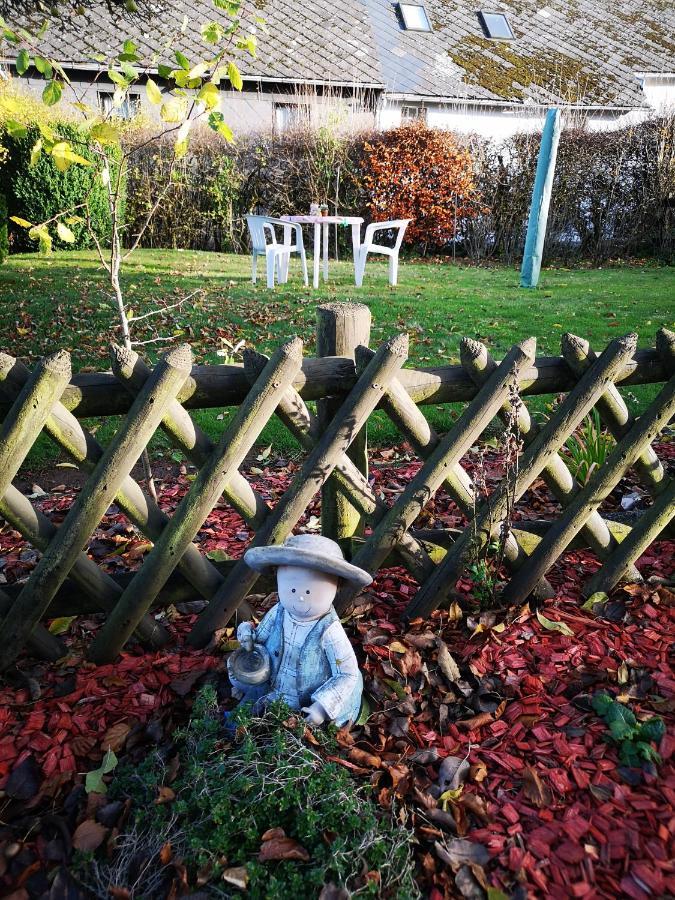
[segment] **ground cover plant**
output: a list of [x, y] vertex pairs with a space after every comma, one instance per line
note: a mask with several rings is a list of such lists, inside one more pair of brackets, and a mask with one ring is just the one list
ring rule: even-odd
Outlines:
[[[581, 609], [580, 572], [591, 574], [599, 564], [592, 554], [580, 550], [567, 552], [549, 574], [557, 596], [540, 607], [487, 608], [477, 572], [460, 579], [452, 603], [425, 620], [404, 621], [401, 616], [417, 585], [401, 568], [381, 571], [346, 623], [364, 674], [367, 707], [356, 728], [336, 732], [331, 742], [302, 731], [303, 747], [345, 770], [371, 801], [413, 831], [417, 884], [430, 898], [547, 896], [553, 898], [626, 896], [640, 900], [667, 895], [675, 890], [670, 820], [675, 791], [672, 670], [669, 659], [674, 610], [675, 543], [665, 540], [653, 546], [638, 563], [647, 583], [614, 589], [605, 602]], [[183, 641], [198, 609], [190, 602], [163, 614], [177, 644], [154, 653], [130, 646], [118, 663], [97, 668], [83, 660], [83, 650], [101, 621], [93, 614], [50, 624], [66, 637], [70, 653], [57, 667], [23, 660], [13, 679], [0, 687], [0, 887], [22, 889], [30, 896], [66, 890], [73, 899], [83, 896], [76, 880], [90, 865], [73, 868], [74, 852], [95, 854], [100, 867], [113, 864], [115, 847], [129, 848], [138, 837], [135, 815], [168, 822], [181, 814], [182, 786], [199, 778], [177, 733], [187, 720], [198, 686], [207, 679], [216, 688], [221, 707], [230, 708], [225, 659], [234, 646], [229, 627], [203, 652], [188, 650]], [[94, 536], [90, 552], [108, 572], [137, 568], [149, 547], [113, 505]], [[186, 860], [179, 838], [171, 848], [164, 829], [157, 836], [149, 862], [168, 880], [172, 894], [237, 888]], [[221, 503], [210, 515], [197, 538], [203, 552], [240, 557], [251, 534], [234, 511]], [[394, 490], [420, 466], [404, 446], [375, 453], [372, 475], [377, 492]], [[10, 586], [33, 568], [37, 555], [6, 525], [0, 530], [1, 574]], [[272, 502], [282, 495], [299, 464], [271, 455], [245, 474]], [[474, 480], [479, 466], [490, 489], [504, 477], [504, 462], [498, 451], [476, 450], [463, 461]], [[557, 507], [540, 481], [513, 511], [516, 518], [553, 518]], [[71, 504], [75, 489], [51, 481], [36, 505], [57, 523]], [[234, 880], [254, 876], [262, 844], [283, 838], [277, 831], [263, 839], [262, 825], [243, 865], [219, 863]], [[173, 470], [158, 483], [160, 503], [170, 513], [189, 486], [189, 477]], [[441, 491], [429, 512], [440, 528], [461, 525], [462, 517]], [[616, 510], [637, 485], [630, 474], [612, 494], [607, 509]], [[207, 763], [214, 766], [237, 742], [225, 728]], [[111, 749], [120, 762], [97, 780], [97, 791], [85, 775], [99, 769]], [[318, 501], [308, 509], [300, 528], [316, 528]], [[260, 594], [250, 599], [260, 615], [276, 598]], [[658, 456], [673, 463], [673, 444], [661, 444]], [[127, 791], [116, 794], [118, 773], [127, 771]], [[285, 836], [305, 846], [282, 818]], [[145, 772], [154, 799], [141, 792]], [[607, 720], [622, 722], [613, 739]], [[377, 895], [378, 877], [365, 879]], [[109, 893], [126, 899], [127, 887]], [[134, 769], [142, 777], [129, 787]], [[638, 754], [622, 749], [630, 741]]]
[[[652, 345], [657, 328], [675, 326], [671, 298], [675, 289], [675, 268], [649, 266], [600, 269], [544, 269], [539, 290], [520, 290], [516, 268], [455, 266], [441, 260], [406, 262], [398, 289], [388, 288], [385, 263], [370, 261], [363, 289], [355, 289], [351, 261], [330, 264], [330, 281], [318, 291], [304, 288], [293, 271], [289, 283], [272, 291], [250, 284], [250, 259], [246, 256], [165, 250], [139, 251], [128, 262], [125, 290], [134, 317], [164, 306], [167, 312], [136, 322], [138, 341], [164, 336], [191, 343], [197, 363], [222, 363], [240, 341], [270, 354], [283, 338], [296, 334], [304, 339], [306, 356], [315, 352], [315, 305], [332, 300], [352, 300], [369, 304], [373, 316], [372, 347], [401, 329], [410, 333], [410, 362], [425, 367], [459, 362], [459, 341], [464, 335], [482, 340], [499, 359], [515, 342], [536, 334], [539, 355], [558, 355], [560, 337], [567, 329], [589, 340], [599, 350], [616, 336], [636, 329], [642, 346]], [[74, 252], [48, 256], [14, 255], [0, 268], [0, 291], [14, 301], [0, 305], [0, 335], [8, 352], [33, 359], [59, 347], [72, 351], [75, 370], [107, 369], [109, 340], [121, 340], [115, 325], [115, 306], [93, 253]], [[221, 432], [228, 412], [200, 411], [195, 418], [212, 436]], [[263, 434], [263, 444], [288, 451], [295, 447], [283, 428], [273, 425]], [[372, 440], [383, 442], [399, 439], [391, 426], [378, 418], [369, 429]], [[654, 395], [650, 386], [623, 391], [630, 406], [636, 408]], [[447, 430], [448, 410], [427, 410], [438, 430]], [[37, 446], [43, 460], [55, 460], [54, 452], [42, 441]], [[168, 309], [178, 299], [193, 291], [197, 292], [184, 308]], [[531, 401], [544, 414], [551, 397]], [[148, 358], [155, 359], [161, 349], [146, 347]]]
[[[334, 883], [362, 895], [383, 894], [402, 898], [418, 896], [412, 858], [412, 832], [396, 821], [394, 813], [378, 807], [365, 787], [357, 784], [342, 766], [324, 759], [339, 749], [334, 734], [318, 731], [314, 734], [283, 703], [275, 704], [262, 715], [254, 715], [247, 705], [232, 711], [223, 729], [223, 717], [213, 685], [200, 689], [188, 724], [174, 733], [170, 759], [154, 752], [137, 765], [130, 763], [116, 771], [111, 783], [109, 799], [134, 802], [133, 815], [120, 836], [121, 851], [109, 862], [83, 860], [77, 868], [84, 882], [100, 895], [112, 885], [129, 890], [133, 895], [162, 896], [169, 892], [174, 875], [167, 858], [180, 860], [186, 865], [188, 881], [203, 880], [214, 895], [237, 894], [236, 887], [245, 886], [252, 897], [295, 898], [306, 892], [318, 894], [324, 885]], [[164, 793], [172, 802], [155, 803]], [[180, 758], [178, 769], [171, 761]]]

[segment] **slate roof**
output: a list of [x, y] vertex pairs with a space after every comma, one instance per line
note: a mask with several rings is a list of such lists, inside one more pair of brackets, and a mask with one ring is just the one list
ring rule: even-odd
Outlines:
[[[423, 0], [434, 29], [432, 33], [404, 31], [395, 4], [389, 0], [247, 0], [266, 21], [268, 33], [260, 35], [258, 59], [241, 61], [244, 76], [290, 81], [356, 83], [377, 86], [399, 95], [476, 101], [632, 107], [644, 105], [644, 97], [634, 72], [675, 72], [675, 4], [670, 0], [481, 0]], [[76, 16], [48, 30], [49, 53], [65, 64], [91, 65], [92, 35], [98, 48], [119, 46], [121, 36], [133, 36], [148, 57], [165, 43], [188, 13], [190, 22], [183, 44], [197, 56], [203, 54], [200, 26], [221, 16], [209, 0], [143, 0], [163, 11], [145, 20], [120, 12], [113, 21], [103, 0], [96, 0], [84, 16]], [[485, 39], [475, 11], [482, 9], [506, 13], [516, 37], [512, 42]]]

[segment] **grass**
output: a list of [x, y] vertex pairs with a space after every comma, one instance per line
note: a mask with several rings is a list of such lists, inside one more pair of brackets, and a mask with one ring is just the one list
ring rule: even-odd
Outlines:
[[[329, 282], [316, 291], [302, 286], [295, 262], [289, 283], [270, 292], [265, 288], [261, 264], [257, 288], [251, 284], [249, 257], [192, 251], [138, 250], [127, 265], [124, 283], [128, 303], [136, 316], [169, 305], [198, 290], [185, 305], [139, 322], [135, 337], [145, 341], [160, 336], [191, 342], [197, 362], [223, 362], [223, 352], [242, 341], [270, 354], [284, 337], [297, 334], [304, 339], [306, 355], [314, 354], [315, 306], [322, 302], [354, 300], [368, 304], [373, 314], [372, 347], [400, 329], [410, 332], [410, 362], [424, 366], [458, 363], [460, 337], [469, 336], [484, 341], [498, 359], [514, 342], [533, 335], [538, 339], [538, 355], [558, 354], [560, 335], [567, 330], [589, 339], [598, 350], [614, 337], [634, 330], [640, 334], [640, 346], [651, 346], [659, 326], [674, 327], [675, 269], [655, 266], [590, 269], [545, 268], [537, 290], [520, 289], [517, 269], [500, 267], [475, 268], [439, 260], [402, 262], [398, 289], [388, 288], [386, 261], [370, 260], [363, 289], [355, 289], [351, 262], [331, 263]], [[60, 252], [48, 257], [24, 254], [12, 256], [0, 270], [0, 332], [2, 348], [17, 356], [34, 358], [62, 347], [71, 351], [75, 370], [108, 368], [107, 344], [118, 337], [115, 309], [93, 252]], [[272, 422], [261, 439], [286, 453], [293, 444], [282, 428]], [[213, 436], [223, 429], [216, 410], [198, 412], [196, 419]], [[373, 441], [396, 440], [392, 427], [380, 420], [372, 428]], [[42, 442], [33, 452], [28, 462], [38, 466], [56, 457]], [[449, 412], [431, 409], [430, 415], [440, 427], [447, 426]], [[632, 389], [639, 406], [654, 393], [648, 387]], [[152, 360], [167, 346], [166, 342], [142, 348]], [[115, 423], [101, 424], [99, 434], [105, 440]], [[155, 451], [169, 452], [160, 439]], [[538, 399], [532, 406], [543, 410], [544, 402]]]

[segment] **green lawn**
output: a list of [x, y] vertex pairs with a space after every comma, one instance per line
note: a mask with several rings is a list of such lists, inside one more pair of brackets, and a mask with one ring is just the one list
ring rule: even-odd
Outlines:
[[[596, 269], [545, 269], [538, 290], [521, 290], [516, 268], [473, 268], [444, 261], [402, 262], [398, 289], [387, 285], [385, 261], [369, 260], [364, 288], [355, 289], [351, 262], [331, 263], [329, 283], [316, 291], [302, 286], [296, 261], [288, 285], [267, 291], [261, 263], [257, 288], [250, 283], [250, 257], [200, 252], [156, 250], [136, 252], [127, 266], [124, 284], [128, 303], [136, 315], [173, 303], [198, 290], [184, 306], [140, 322], [136, 337], [141, 341], [164, 335], [191, 342], [198, 362], [222, 362], [217, 352], [241, 340], [270, 353], [284, 336], [297, 334], [305, 340], [306, 354], [314, 353], [315, 305], [331, 300], [354, 300], [369, 304], [373, 315], [372, 346], [399, 330], [409, 331], [411, 341], [410, 361], [424, 366], [457, 363], [460, 338], [465, 335], [483, 340], [498, 359], [515, 341], [535, 335], [539, 354], [558, 354], [560, 336], [566, 329], [591, 340], [598, 349], [613, 337], [634, 330], [639, 333], [641, 346], [652, 345], [658, 326], [675, 327], [675, 269], [655, 266]], [[106, 343], [117, 337], [115, 309], [93, 252], [61, 252], [45, 258], [34, 255], [13, 255], [0, 269], [0, 331], [3, 349], [15, 355], [33, 358], [61, 347], [71, 350], [76, 371], [84, 367], [107, 368]], [[200, 422], [213, 434], [223, 428], [214, 411], [199, 414]], [[276, 427], [266, 434], [280, 448], [289, 446], [282, 431]], [[154, 358], [167, 344], [143, 348]], [[374, 436], [390, 440], [392, 431], [379, 428]], [[633, 390], [639, 401], [649, 395], [649, 388]]]

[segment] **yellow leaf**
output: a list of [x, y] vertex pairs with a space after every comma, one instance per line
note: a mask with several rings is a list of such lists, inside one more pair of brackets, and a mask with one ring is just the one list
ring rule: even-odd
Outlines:
[[34, 226], [30, 222], [20, 217], [16, 216], [11, 216], [9, 219], [24, 228], [31, 228]]
[[398, 653], [403, 654], [407, 653], [407, 649], [402, 643], [398, 641], [393, 641], [389, 646], [389, 650]]
[[159, 105], [162, 101], [162, 94], [157, 84], [152, 78], [148, 78], [146, 85], [146, 93], [149, 101], [154, 105]]
[[48, 629], [51, 634], [58, 635], [65, 633], [68, 629], [71, 623], [77, 616], [66, 616], [54, 619], [50, 624]]
[[73, 232], [63, 223], [59, 221], [56, 226], [57, 234], [62, 241], [66, 243], [75, 243], [75, 236]]
[[209, 66], [209, 62], [202, 62], [192, 67], [189, 71], [189, 78], [192, 79], [201, 78], [208, 70]]
[[442, 793], [439, 798], [442, 804], [443, 810], [446, 811], [450, 803], [454, 803], [461, 797], [463, 790], [463, 785], [461, 785], [456, 789], [452, 790], [448, 790]]

